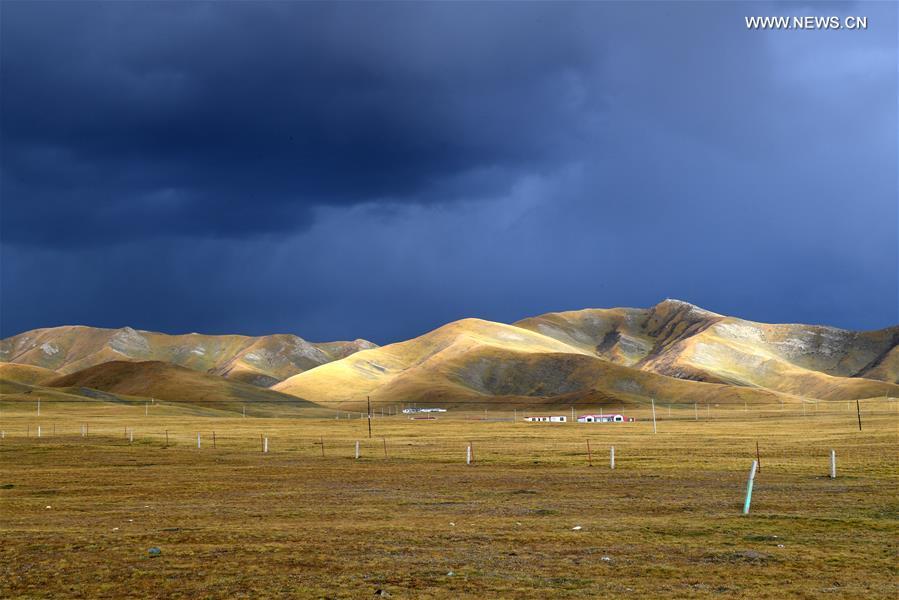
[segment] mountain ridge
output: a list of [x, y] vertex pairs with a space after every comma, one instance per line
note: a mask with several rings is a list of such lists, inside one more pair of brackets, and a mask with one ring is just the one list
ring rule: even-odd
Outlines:
[[598, 397], [617, 402], [644, 401], [651, 397], [680, 401], [699, 398], [751, 401], [794, 401], [804, 398], [836, 400], [899, 394], [899, 326], [860, 332], [819, 325], [761, 323], [715, 313], [681, 300], [667, 299], [649, 308], [598, 308], [546, 313], [507, 324], [472, 318], [456, 320], [411, 339], [380, 347], [366, 341], [312, 343], [290, 334], [258, 336], [184, 334], [176, 336], [127, 328], [105, 329], [77, 326], [34, 330], [0, 341], [0, 364], [24, 365], [20, 368], [0, 368], [0, 379], [26, 378], [43, 383], [47, 373], [38, 369], [55, 368], [59, 375], [79, 373], [94, 366], [122, 360], [133, 362], [160, 361], [324, 404], [357, 403], [372, 395], [374, 401], [509, 402], [559, 402]]
[[[327, 403], [350, 403], [369, 395], [376, 401], [401, 398], [411, 401], [441, 400], [489, 401], [492, 397], [554, 400], [594, 394], [623, 401], [665, 396], [680, 401], [692, 397], [707, 397], [714, 385], [717, 393], [761, 401], [794, 401], [802, 397], [837, 400], [883, 395], [899, 395], [895, 379], [899, 352], [893, 352], [899, 327], [869, 332], [855, 332], [820, 326], [762, 324], [717, 314], [681, 301], [667, 300], [647, 309], [615, 308], [548, 313], [506, 325], [478, 319], [460, 319], [412, 339], [364, 351], [292, 377], [274, 385], [273, 389]], [[874, 360], [886, 380], [850, 376]]]
[[63, 326], [33, 330], [0, 341], [0, 362], [29, 365], [52, 369], [60, 374], [73, 373], [92, 366], [118, 360], [144, 361], [159, 360], [263, 387], [267, 387], [294, 374], [346, 356], [360, 349], [375, 347], [373, 343], [363, 340], [313, 343], [293, 334], [275, 334], [264, 336], [185, 334], [172, 335], [127, 327], [115, 329], [80, 326]]

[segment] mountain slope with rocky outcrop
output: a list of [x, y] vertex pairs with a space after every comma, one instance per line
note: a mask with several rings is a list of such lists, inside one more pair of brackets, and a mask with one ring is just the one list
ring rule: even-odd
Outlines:
[[255, 337], [236, 335], [204, 335], [200, 334], [170, 335], [128, 328], [108, 329], [79, 326], [64, 326], [30, 331], [0, 341], [0, 362], [36, 366], [66, 374], [111, 361], [161, 361], [263, 387], [267, 387], [298, 373], [347, 356], [359, 350], [376, 346], [369, 341], [311, 343], [297, 336], [284, 334]]
[[899, 386], [869, 376], [894, 374], [896, 328], [872, 332], [853, 332], [818, 326], [760, 324], [720, 315], [680, 301], [667, 300], [651, 308], [592, 309], [542, 315], [508, 325], [475, 319], [453, 322], [415, 339], [358, 353], [295, 376], [272, 387], [277, 390], [325, 403], [355, 403], [369, 396], [376, 402], [438, 401], [446, 403], [546, 401], [564, 403], [592, 397], [617, 402], [657, 399], [670, 402], [725, 401], [755, 402], [794, 401], [803, 398], [837, 400], [899, 394]]

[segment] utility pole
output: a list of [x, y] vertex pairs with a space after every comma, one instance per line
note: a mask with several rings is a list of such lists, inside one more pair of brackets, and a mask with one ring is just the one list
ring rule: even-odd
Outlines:
[[372, 437], [371, 424], [371, 417], [372, 419], [371, 411], [371, 407], [370, 396], [367, 396], [368, 414], [368, 435], [370, 439]]

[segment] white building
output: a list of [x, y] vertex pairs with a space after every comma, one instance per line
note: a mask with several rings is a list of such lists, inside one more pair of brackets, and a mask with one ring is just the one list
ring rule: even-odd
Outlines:
[[620, 414], [589, 414], [587, 415], [582, 415], [577, 417], [577, 422], [582, 423], [620, 422], [629, 422], [634, 421], [634, 418], [625, 416]]
[[563, 415], [558, 416], [528, 416], [524, 417], [524, 421], [533, 422], [567, 422], [567, 417]]
[[405, 408], [402, 412], [405, 414], [426, 413], [439, 413], [446, 412], [446, 409], [438, 408], [422, 408], [413, 407], [409, 408]]

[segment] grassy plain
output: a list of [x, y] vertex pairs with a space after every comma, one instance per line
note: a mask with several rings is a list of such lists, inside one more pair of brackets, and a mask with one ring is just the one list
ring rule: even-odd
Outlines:
[[[249, 417], [183, 406], [44, 401], [38, 417], [33, 402], [0, 402], [0, 598], [219, 598], [366, 598], [381, 590], [396, 598], [679, 598], [896, 598], [899, 525], [896, 400], [862, 401], [863, 431], [858, 430], [854, 403], [838, 402], [787, 406], [750, 407], [658, 406], [658, 434], [654, 434], [648, 409], [627, 410], [641, 421], [621, 424], [540, 424], [475, 419], [511, 419], [513, 411], [451, 411], [430, 422], [395, 416], [372, 419], [373, 438], [368, 438], [367, 420], [311, 411], [304, 417]], [[747, 474], [758, 442], [761, 459], [750, 516], [741, 516]], [[830, 448], [837, 452], [838, 479], [828, 478]], [[616, 446], [616, 470], [609, 469], [609, 447]], [[474, 448], [474, 464], [465, 465], [465, 447]], [[268, 436], [270, 452], [262, 453], [260, 436]], [[353, 459], [355, 441], [359, 440], [362, 459]], [[160, 547], [160, 557], [148, 557], [149, 547]]]

